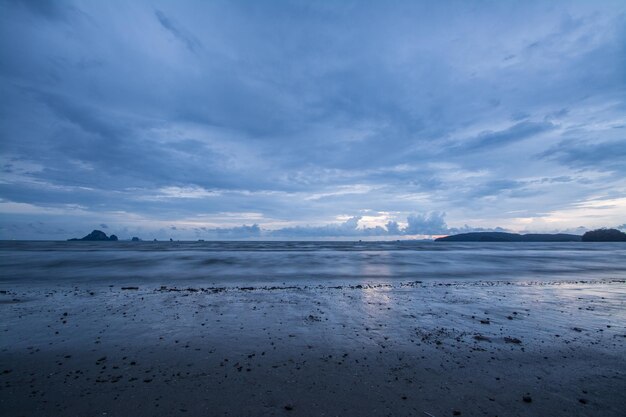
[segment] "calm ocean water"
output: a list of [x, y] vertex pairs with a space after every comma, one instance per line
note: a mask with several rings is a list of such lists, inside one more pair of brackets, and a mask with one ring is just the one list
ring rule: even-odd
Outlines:
[[87, 283], [148, 283], [156, 285], [211, 284], [228, 285], [272, 283], [287, 283], [352, 281], [385, 282], [413, 280], [538, 280], [626, 278], [626, 245], [622, 243], [496, 243], [400, 242], [23, 242], [2, 241], [0, 245], [0, 284], [33, 283], [50, 284]]

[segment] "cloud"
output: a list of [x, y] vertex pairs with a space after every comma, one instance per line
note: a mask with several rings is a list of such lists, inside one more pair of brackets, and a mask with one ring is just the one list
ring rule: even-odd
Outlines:
[[417, 235], [415, 234], [430, 235], [445, 234], [448, 232], [448, 228], [444, 220], [445, 213], [434, 212], [429, 214], [412, 214], [407, 219], [408, 226], [402, 231], [406, 234]]
[[584, 141], [563, 141], [541, 154], [540, 157], [553, 159], [563, 164], [577, 168], [585, 168], [600, 171], [614, 171], [622, 173], [626, 173], [626, 136], [618, 140], [598, 142]]
[[399, 235], [401, 234], [400, 227], [396, 221], [390, 221], [386, 224], [386, 228], [389, 234], [392, 235]]
[[64, 2], [57, 2], [42, 0], [10, 0], [10, 2], [17, 4], [34, 14], [43, 18], [53, 20], [65, 20], [68, 16], [68, 14], [77, 10], [76, 8]]
[[139, 195], [136, 199], [151, 201], [149, 200], [156, 201], [170, 199], [201, 199], [211, 197], [220, 196], [219, 192], [207, 190], [201, 187], [188, 186], [186, 187], [169, 186], [158, 189], [156, 195]]
[[321, 226], [300, 226], [283, 228], [276, 230], [270, 232], [270, 236], [275, 237], [298, 238], [312, 238], [351, 237], [355, 238], [369, 236], [382, 236], [388, 233], [385, 229], [379, 227], [373, 228], [358, 228], [359, 222], [362, 216], [354, 216], [341, 223], [335, 224], [329, 224]]
[[225, 240], [236, 239], [234, 240], [256, 238], [261, 237], [261, 229], [257, 223], [249, 226], [245, 225], [228, 228], [201, 228], [197, 230], [197, 235], [208, 239], [221, 240], [221, 239]]
[[192, 35], [182, 28], [177, 25], [172, 19], [166, 16], [163, 12], [159, 10], [155, 10], [155, 14], [159, 23], [176, 38], [180, 41], [192, 52], [197, 52], [201, 48], [202, 44]]
[[423, 237], [480, 231], [504, 231], [504, 228], [478, 228], [466, 226], [459, 228], [449, 228], [445, 221], [445, 213], [433, 212], [429, 213], [418, 213], [410, 214], [406, 220], [406, 226], [402, 227], [395, 221], [390, 221], [384, 226], [367, 227], [360, 224], [362, 216], [354, 216], [341, 223], [337, 223], [320, 226], [303, 226], [283, 228], [264, 232], [269, 236], [291, 238], [362, 238], [371, 237], [382, 238], [413, 237], [418, 236]]
[[553, 124], [549, 122], [539, 122], [523, 121], [512, 126], [504, 130], [493, 132], [491, 131], [483, 132], [476, 137], [465, 140], [457, 149], [459, 151], [477, 151], [486, 149], [491, 150], [497, 147], [509, 145], [548, 131], [554, 128]]
[[[2, 162], [0, 197], [12, 211], [0, 224], [14, 224], [12, 238], [34, 233], [28, 224], [46, 224], [39, 235], [105, 223], [113, 230], [120, 223], [116, 213], [133, 213], [140, 220], [143, 233], [167, 238], [170, 224], [177, 224], [176, 238], [193, 238], [197, 225], [178, 224], [179, 219], [220, 219], [199, 226], [222, 230], [258, 223], [263, 238], [268, 232], [305, 238], [342, 236], [384, 238], [404, 233], [455, 230], [443, 221], [455, 225], [522, 230], [559, 219], [561, 229], [623, 223], [618, 210], [596, 210], [591, 218], [570, 209], [595, 198], [618, 199], [626, 193], [623, 114], [626, 109], [624, 2], [540, 2], [472, 4], [346, 2], [339, 4], [204, 2], [137, 3], [14, 1], [0, 3], [0, 158]], [[259, 213], [261, 218], [221, 218], [223, 212]], [[82, 223], [68, 208], [80, 206]]]
[[524, 183], [517, 181], [503, 179], [501, 180], [493, 180], [485, 182], [476, 187], [471, 190], [469, 194], [473, 197], [482, 197], [498, 195], [506, 192], [518, 190], [525, 185]]

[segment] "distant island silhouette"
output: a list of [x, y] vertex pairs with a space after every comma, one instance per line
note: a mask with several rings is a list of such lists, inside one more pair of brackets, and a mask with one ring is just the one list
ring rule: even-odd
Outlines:
[[[500, 232], [476, 232], [464, 233], [437, 238], [435, 241], [462, 242], [582, 242], [626, 242], [626, 234], [616, 229], [596, 229], [598, 230], [589, 231], [581, 235], [565, 234], [561, 233], [557, 234], [523, 234]], [[118, 237], [113, 234], [109, 236], [101, 230], [94, 230], [82, 238], [73, 238], [67, 240], [69, 241], [118, 241]], [[131, 241], [136, 242], [142, 241], [137, 237], [132, 237]]]
[[582, 236], [582, 241], [589, 242], [626, 242], [626, 234], [616, 229], [600, 229], [587, 232]]
[[466, 242], [582, 242], [617, 242], [626, 241], [626, 234], [616, 229], [597, 229], [599, 230], [587, 231], [584, 235], [562, 234], [522, 234], [499, 232], [475, 232], [452, 235], [435, 239], [435, 241]]
[[438, 238], [434, 241], [468, 242], [579, 242], [583, 239], [580, 235], [564, 234], [522, 234], [499, 232], [473, 232], [471, 233], [465, 233]]
[[118, 241], [118, 237], [115, 235], [108, 236], [103, 232], [99, 230], [94, 230], [83, 238], [76, 238], [68, 239], [68, 241]]

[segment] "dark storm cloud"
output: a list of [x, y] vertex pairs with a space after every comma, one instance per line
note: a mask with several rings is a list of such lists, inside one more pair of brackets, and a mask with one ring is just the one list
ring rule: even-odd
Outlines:
[[36, 0], [9, 0], [8, 2], [19, 6], [38, 16], [52, 20], [65, 20], [71, 12], [77, 11], [74, 7], [70, 6], [62, 1]]
[[502, 131], [494, 132], [483, 132], [475, 138], [469, 138], [461, 145], [456, 150], [460, 152], [473, 151], [488, 149], [492, 150], [498, 147], [503, 146], [511, 145], [517, 142], [537, 135], [550, 130], [554, 128], [554, 125], [548, 122], [533, 122], [525, 121], [516, 124]]
[[485, 182], [476, 187], [473, 187], [469, 194], [473, 197], [477, 197], [494, 196], [510, 191], [516, 191], [525, 186], [525, 184], [517, 181], [507, 180], [495, 180], [491, 181]]
[[615, 171], [626, 175], [626, 140], [622, 139], [616, 140], [596, 143], [588, 141], [563, 141], [541, 154], [542, 157], [554, 159], [564, 164], [577, 168], [587, 168], [591, 167], [601, 171]]
[[197, 52], [197, 50], [201, 48], [201, 44], [193, 35], [189, 34], [183, 29], [178, 27], [178, 25], [169, 18], [162, 12], [156, 9], [155, 14], [160, 24], [175, 37], [179, 40], [192, 52]]
[[[57, 230], [72, 231], [79, 212], [84, 225], [159, 231], [164, 238], [171, 223], [180, 237], [198, 237], [203, 226], [208, 236], [257, 237], [255, 229], [233, 229], [256, 223], [262, 236], [273, 233], [285, 237], [384, 236], [452, 232], [440, 213], [453, 225], [477, 222], [488, 229], [490, 223], [517, 228], [556, 212], [566, 229], [581, 225], [562, 211], [599, 197], [618, 200], [624, 196], [624, 115], [626, 103], [625, 5], [619, 1], [490, 3], [398, 1], [387, 4], [376, 2], [231, 2], [13, 1], [0, 2], [0, 163], [4, 172], [0, 184], [0, 208], [14, 238], [36, 230], [53, 238]], [[607, 225], [621, 222], [612, 214], [598, 219]]]

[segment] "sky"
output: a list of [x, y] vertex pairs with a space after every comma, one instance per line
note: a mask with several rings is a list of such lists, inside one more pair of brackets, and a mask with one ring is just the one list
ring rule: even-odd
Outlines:
[[579, 233], [601, 227], [626, 227], [626, 1], [599, 1], [96, 1], [0, 0], [0, 239], [68, 239], [99, 229], [122, 238], [227, 239], [394, 239], [426, 238], [467, 231], [560, 232]]

